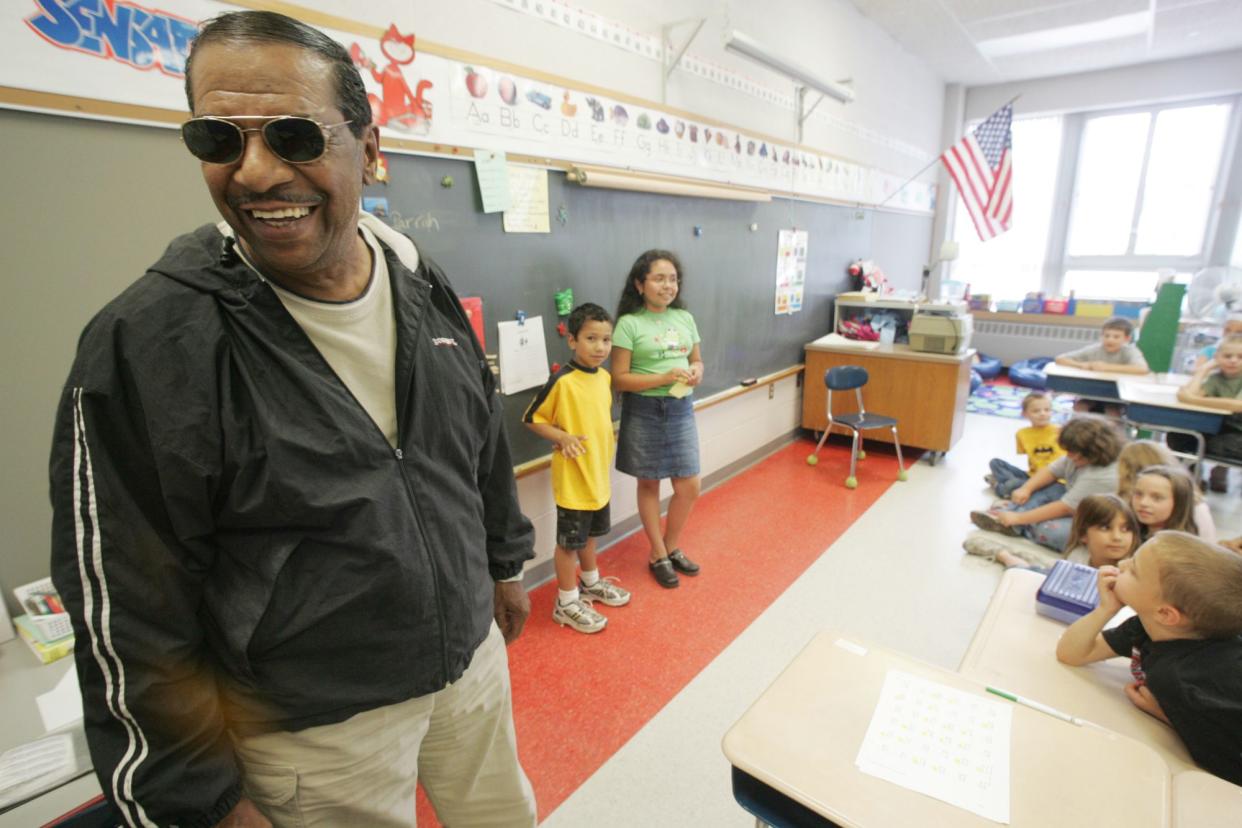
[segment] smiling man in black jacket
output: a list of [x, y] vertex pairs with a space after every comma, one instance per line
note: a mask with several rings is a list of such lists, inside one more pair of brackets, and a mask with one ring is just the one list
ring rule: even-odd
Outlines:
[[357, 210], [362, 187], [373, 177], [379, 142], [362, 81], [342, 46], [297, 21], [268, 12], [240, 12], [211, 20], [195, 42], [185, 82], [193, 116], [181, 131], [224, 221], [173, 240], [162, 259], [94, 318], [85, 331], [60, 405], [51, 462], [54, 579], [73, 616], [88, 738], [100, 785], [128, 824], [146, 826], [413, 825], [415, 781], [421, 779], [443, 823], [466, 826], [534, 825], [534, 797], [517, 759], [504, 643], [518, 637], [530, 608], [519, 578], [532, 549], [532, 526], [521, 513], [493, 377], [444, 274], [405, 237]]

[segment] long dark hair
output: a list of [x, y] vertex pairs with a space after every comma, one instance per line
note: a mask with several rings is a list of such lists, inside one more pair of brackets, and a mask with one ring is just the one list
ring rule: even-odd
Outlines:
[[667, 260], [672, 264], [677, 274], [678, 282], [678, 294], [669, 307], [684, 309], [682, 298], [682, 291], [684, 287], [684, 272], [679, 258], [669, 250], [652, 249], [643, 253], [637, 258], [626, 277], [625, 283], [619, 301], [616, 315], [618, 319], [623, 315], [641, 310], [645, 307], [645, 302], [635, 286], [635, 282], [645, 282], [653, 264], [660, 260]]
[[1080, 544], [1086, 545], [1087, 530], [1091, 528], [1109, 528], [1118, 514], [1123, 516], [1131, 533], [1131, 545], [1126, 557], [1132, 555], [1140, 542], [1141, 527], [1129, 505], [1120, 496], [1105, 493], [1086, 496], [1079, 504], [1075, 512], [1067, 544], [1064, 550], [1067, 554]]
[[[1169, 519], [1165, 522], [1164, 529], [1186, 532], [1197, 535], [1199, 528], [1193, 514], [1196, 504], [1196, 491], [1194, 481], [1185, 469], [1177, 465], [1154, 465], [1143, 468], [1138, 474], [1135, 481], [1146, 476], [1159, 476], [1167, 480], [1170, 484], [1173, 501], [1173, 506]], [[1143, 526], [1143, 538], [1149, 537], [1150, 532], [1148, 526]]]

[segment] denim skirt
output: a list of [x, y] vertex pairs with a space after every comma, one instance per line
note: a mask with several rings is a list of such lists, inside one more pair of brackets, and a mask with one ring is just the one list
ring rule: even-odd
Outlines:
[[700, 473], [699, 444], [691, 396], [682, 398], [644, 396], [634, 393], [624, 393], [615, 467], [620, 471], [641, 479], [658, 479], [694, 477]]

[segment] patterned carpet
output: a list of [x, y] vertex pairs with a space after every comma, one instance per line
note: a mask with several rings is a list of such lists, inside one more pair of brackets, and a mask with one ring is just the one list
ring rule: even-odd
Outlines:
[[[1022, 400], [1031, 389], [1005, 384], [984, 383], [968, 398], [967, 412], [1017, 419], [1022, 419], [1021, 406]], [[1063, 423], [1072, 413], [1073, 397], [1064, 395], [1054, 395], [1053, 400], [1054, 422]]]

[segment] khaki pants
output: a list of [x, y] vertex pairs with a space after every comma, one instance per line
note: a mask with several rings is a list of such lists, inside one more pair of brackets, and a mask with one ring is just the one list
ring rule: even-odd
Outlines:
[[502, 634], [494, 623], [489, 634], [477, 650], [467, 671], [457, 682], [436, 693], [359, 714], [343, 722], [292, 732], [279, 732], [244, 738], [234, 736], [235, 752], [243, 768], [245, 793], [277, 828], [360, 826], [383, 828], [408, 828], [415, 825], [415, 787], [420, 778], [441, 822], [448, 828], [523, 828], [537, 824], [534, 794], [517, 758], [507, 658]]

